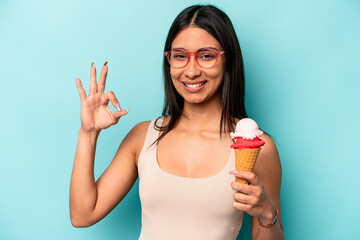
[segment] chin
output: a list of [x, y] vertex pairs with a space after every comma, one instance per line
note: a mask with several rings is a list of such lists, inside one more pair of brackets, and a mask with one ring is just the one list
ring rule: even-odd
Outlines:
[[184, 98], [184, 102], [186, 102], [192, 104], [198, 104], [205, 103], [208, 99], [206, 97], [200, 96], [191, 96], [189, 97], [190, 96]]
[[205, 101], [199, 100], [186, 100], [184, 101], [190, 104], [200, 104], [204, 102]]

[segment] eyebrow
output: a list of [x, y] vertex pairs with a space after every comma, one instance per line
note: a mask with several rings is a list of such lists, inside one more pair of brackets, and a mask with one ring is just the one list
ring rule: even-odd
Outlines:
[[[197, 52], [203, 50], [211, 49], [214, 50], [218, 51], [220, 50], [214, 47], [204, 47], [199, 49], [195, 52]], [[184, 48], [173, 48], [170, 50], [182, 50], [187, 52], [189, 51]]]

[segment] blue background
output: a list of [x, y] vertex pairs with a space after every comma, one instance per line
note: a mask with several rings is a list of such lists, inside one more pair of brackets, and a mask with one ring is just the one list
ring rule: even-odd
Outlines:
[[[98, 178], [110, 162], [125, 134], [138, 122], [155, 118], [161, 114], [163, 103], [162, 72], [163, 47], [170, 24], [181, 10], [199, 1], [140, 0], [136, 1], [47, 1], [43, 0], [25, 1], [8, 1], [0, 0], [0, 79], [1, 83], [0, 106], [0, 239], [137, 239], [141, 225], [141, 213], [137, 184], [118, 207], [99, 223], [89, 228], [77, 229], [71, 226], [68, 205], [69, 185], [80, 120], [80, 102], [74, 80], [80, 76], [87, 91], [89, 86], [89, 72], [91, 61], [99, 68], [105, 61], [109, 61], [107, 90], [113, 90], [119, 99], [123, 108], [131, 110], [128, 115], [120, 120], [119, 124], [101, 133], [96, 157], [95, 174]], [[305, 0], [244, 1], [217, 0], [199, 2], [215, 4], [226, 12], [232, 20], [239, 38], [244, 57], [247, 84], [246, 106], [250, 116], [277, 141], [283, 167], [282, 200], [282, 214], [286, 238], [294, 240], [313, 239], [359, 239], [359, 171], [360, 167], [356, 141], [360, 133], [358, 121], [360, 104], [360, 0]], [[250, 223], [246, 217], [240, 236], [249, 239]]]

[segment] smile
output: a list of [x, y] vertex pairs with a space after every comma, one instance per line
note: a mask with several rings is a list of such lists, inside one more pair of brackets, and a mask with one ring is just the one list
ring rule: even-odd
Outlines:
[[187, 87], [192, 88], [196, 88], [201, 86], [205, 84], [207, 81], [205, 81], [200, 83], [194, 84], [190, 84], [182, 83]]

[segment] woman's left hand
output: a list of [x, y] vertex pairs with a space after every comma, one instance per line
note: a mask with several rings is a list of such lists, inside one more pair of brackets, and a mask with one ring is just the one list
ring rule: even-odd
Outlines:
[[244, 211], [251, 215], [251, 216], [258, 217], [262, 223], [272, 223], [275, 216], [275, 206], [270, 198], [266, 192], [263, 184], [257, 176], [253, 172], [239, 171], [232, 172], [236, 178], [240, 178], [248, 180], [250, 184], [249, 185], [241, 183], [235, 182], [237, 181], [232, 182], [231, 187], [236, 191], [233, 196], [234, 200], [233, 206], [240, 211]]

